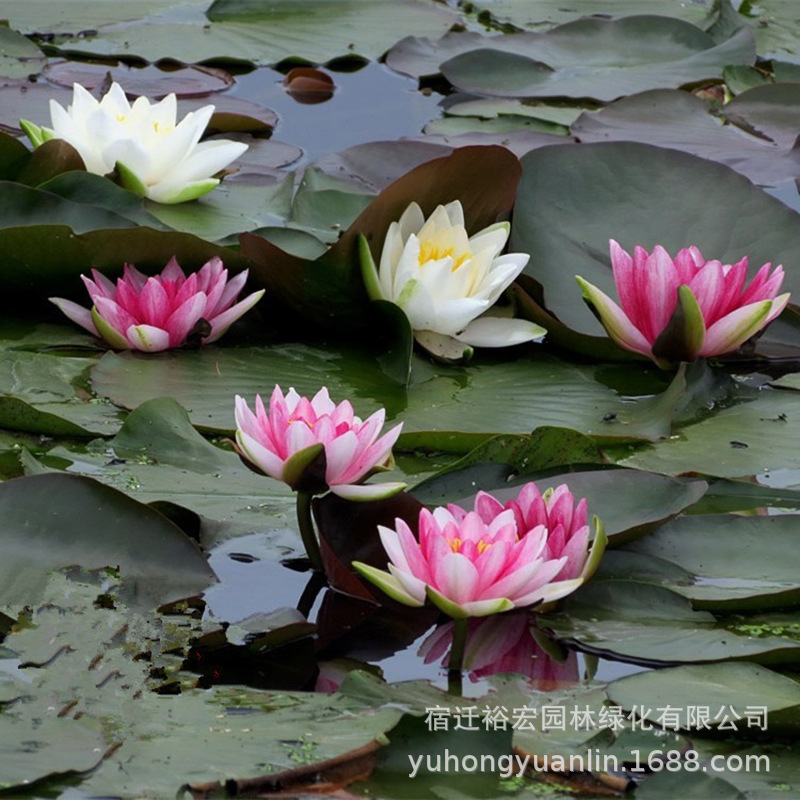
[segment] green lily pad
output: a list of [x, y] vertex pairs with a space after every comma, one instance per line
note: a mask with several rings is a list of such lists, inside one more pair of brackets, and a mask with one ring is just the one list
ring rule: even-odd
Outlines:
[[564, 612], [547, 617], [545, 624], [561, 638], [575, 643], [589, 652], [638, 662], [649, 665], [711, 662], [729, 660], [746, 660], [765, 664], [794, 662], [800, 655], [800, 641], [795, 635], [776, 635], [769, 633], [762, 637], [755, 637], [743, 630], [730, 630], [708, 612], [693, 610], [685, 598], [664, 588], [623, 580], [593, 580], [568, 599]]
[[8, 79], [24, 80], [40, 71], [44, 65], [45, 57], [39, 47], [26, 37], [0, 23], [0, 77]]
[[26, 473], [36, 474], [49, 465], [94, 478], [142, 503], [170, 502], [205, 517], [199, 536], [207, 548], [218, 538], [245, 531], [263, 531], [282, 554], [301, 543], [294, 530], [293, 515], [296, 495], [283, 483], [255, 473], [246, 467], [236, 453], [212, 445], [193, 428], [184, 409], [169, 397], [146, 401], [130, 414], [116, 437], [110, 442], [83, 448], [56, 446], [48, 451], [41, 462], [25, 459]]
[[792, 564], [796, 545], [798, 515], [742, 517], [722, 515], [683, 517], [672, 521], [626, 548], [634, 553], [655, 557], [678, 565], [690, 573], [688, 581], [660, 583], [690, 599], [695, 607], [715, 611], [748, 610], [795, 606], [800, 603], [800, 581]]
[[142, 602], [158, 604], [199, 592], [214, 580], [214, 575], [196, 546], [176, 527], [160, 514], [117, 491], [88, 478], [64, 474], [48, 474], [20, 478], [0, 484], [0, 508], [5, 521], [0, 541], [1, 560], [0, 601], [4, 606], [18, 606], [37, 601], [46, 582], [48, 570], [78, 564], [87, 567], [118, 567], [123, 571], [125, 587]]
[[102, 736], [89, 723], [62, 719], [52, 716], [38, 721], [23, 733], [22, 727], [6, 714], [0, 714], [0, 756], [3, 762], [3, 773], [0, 779], [0, 790], [22, 790], [27, 785], [43, 780], [67, 777], [76, 773], [88, 772], [99, 764], [106, 749]]
[[738, 404], [720, 410], [706, 419], [680, 429], [679, 433], [666, 441], [646, 446], [636, 453], [620, 460], [621, 464], [673, 474], [691, 471], [728, 478], [756, 476], [765, 480], [773, 470], [800, 468], [800, 453], [794, 443], [797, 439], [796, 429], [800, 424], [796, 412], [798, 399], [792, 390], [763, 388], [755, 400]]
[[111, 0], [62, 0], [44, 0], [33, 5], [25, 0], [9, 0], [4, 5], [3, 14], [11, 26], [25, 33], [50, 33], [59, 32], [77, 34], [108, 24], [140, 20], [152, 15], [170, 11], [179, 7], [194, 6], [200, 13], [207, 6], [204, 0], [141, 0], [135, 4], [121, 4]]
[[326, 62], [336, 57], [356, 54], [369, 59], [378, 59], [402, 34], [444, 33], [459, 18], [454, 12], [426, 0], [397, 0], [390, 15], [386, 15], [382, 0], [361, 0], [345, 5], [327, 0], [280, 0], [265, 8], [261, 3], [244, 0], [216, 0], [210, 7], [203, 4], [177, 19], [167, 14], [126, 23], [110, 24], [95, 28], [96, 33], [78, 39], [57, 37], [55, 42], [63, 52], [111, 56], [134, 55], [152, 62], [167, 58], [190, 64], [215, 60], [244, 61], [264, 66], [290, 58], [298, 58], [317, 63]]
[[0, 426], [11, 429], [44, 434], [74, 436], [109, 435], [115, 433], [120, 423], [117, 408], [104, 401], [93, 401], [81, 385], [87, 371], [95, 362], [94, 358], [62, 356], [35, 352], [9, 350], [0, 352]]
[[[753, 736], [767, 730], [771, 735], [796, 734], [799, 726], [798, 715], [800, 708], [800, 685], [795, 681], [756, 664], [744, 663], [722, 663], [716, 664], [690, 665], [638, 673], [612, 682], [608, 688], [609, 699], [628, 710], [635, 707], [645, 719], [656, 722], [665, 707], [673, 708], [669, 719], [685, 730], [702, 729], [697, 720], [689, 718], [689, 711], [698, 707], [709, 708], [712, 717], [706, 721], [710, 728], [725, 731], [737, 730]], [[715, 718], [721, 708], [724, 714]]]
[[[428, 435], [436, 436], [436, 449], [444, 448], [446, 435], [454, 434], [448, 449], [465, 452], [496, 433], [522, 434], [542, 425], [570, 427], [592, 435], [612, 436], [602, 416], [624, 405], [614, 391], [593, 381], [593, 368], [583, 368], [551, 360], [526, 358], [460, 367], [434, 366], [420, 358], [413, 359], [411, 386], [405, 391], [398, 391], [396, 382], [388, 380], [375, 360], [364, 351], [293, 344], [243, 348], [208, 348], [198, 351], [143, 356], [107, 353], [91, 372], [94, 392], [130, 409], [153, 397], [171, 396], [187, 409], [193, 424], [202, 429], [229, 432], [234, 428], [233, 397], [237, 393], [251, 400], [257, 393], [269, 396], [276, 382], [312, 397], [324, 384], [335, 399], [350, 398], [363, 417], [379, 406], [386, 407], [388, 420], [404, 421], [401, 448], [422, 448]], [[636, 439], [638, 431], [633, 423], [613, 431], [620, 440]]]
[[656, 88], [675, 88], [685, 84], [721, 76], [723, 67], [729, 64], [753, 64], [756, 53], [752, 33], [744, 28], [718, 44], [711, 35], [690, 24], [674, 18], [644, 15], [611, 20], [589, 17], [564, 24], [544, 33], [522, 33], [514, 36], [485, 37], [451, 34], [438, 41], [409, 39], [399, 43], [387, 57], [388, 66], [403, 72], [421, 74], [440, 72], [459, 90], [479, 95], [525, 98], [561, 96], [609, 101], [624, 95]]
[[193, 202], [181, 204], [167, 205], [146, 202], [147, 211], [162, 223], [178, 231], [185, 232], [209, 241], [236, 243], [236, 237], [239, 233], [263, 227], [283, 225], [289, 216], [292, 193], [292, 176], [249, 175], [245, 178], [224, 182], [209, 194]]
[[[587, 306], [579, 300], [575, 273], [615, 297], [607, 240], [613, 238], [630, 251], [637, 243], [649, 249], [659, 242], [672, 254], [694, 243], [706, 257], [733, 263], [746, 254], [750, 257], [751, 276], [764, 262], [783, 263], [788, 267], [783, 289], [792, 290], [800, 280], [800, 270], [791, 269], [800, 245], [800, 217], [729, 168], [684, 153], [631, 142], [538, 149], [523, 157], [523, 177], [518, 192], [510, 248], [532, 255], [525, 273], [540, 287], [548, 314], [541, 310], [533, 316], [550, 331], [551, 338], [590, 352], [606, 341], [595, 339], [603, 330]], [[579, 336], [547, 323], [552, 315]], [[769, 341], [769, 328], [761, 338], [761, 347]], [[703, 188], [686, 194], [687, 185]], [[570, 269], [564, 269], [565, 258], [569, 259]], [[675, 196], [682, 196], [681, 203], [674, 203]]]
[[[788, 134], [789, 117], [797, 114], [796, 100], [799, 91], [793, 85], [760, 87], [741, 94], [742, 98], [769, 90], [768, 97], [783, 96], [770, 102], [738, 104], [738, 98], [725, 107], [722, 115], [733, 124], [725, 124], [711, 113], [709, 105], [698, 97], [682, 91], [658, 89], [623, 98], [598, 111], [584, 113], [571, 127], [571, 133], [585, 143], [616, 141], [634, 141], [682, 150], [707, 159], [724, 163], [761, 185], [771, 185], [792, 175], [800, 177], [800, 155], [792, 149], [793, 141], [786, 141], [786, 136], [777, 134], [774, 126], [764, 125], [779, 115], [786, 117], [785, 129]], [[794, 107], [789, 105], [790, 96], [796, 98]]]
[[[571, 21], [598, 13], [596, 0], [571, 0], [567, 6], [560, 0], [537, 0], [536, 7], [531, 7], [529, 0], [476, 0], [471, 3], [473, 11], [481, 16], [487, 14], [494, 20], [501, 23], [510, 23], [522, 29], [538, 29]], [[650, 13], [681, 19], [699, 25], [707, 22], [716, 4], [711, 0], [697, 0], [691, 3], [676, 2], [672, 0], [647, 0], [646, 6], [641, 0], [614, 0], [613, 4], [603, 5], [602, 14], [608, 18], [618, 18], [640, 13], [644, 7]]]

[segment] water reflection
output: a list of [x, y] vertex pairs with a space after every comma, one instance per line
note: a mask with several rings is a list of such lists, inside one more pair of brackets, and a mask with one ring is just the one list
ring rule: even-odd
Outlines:
[[[367, 670], [391, 683], [422, 679], [441, 689], [447, 689], [447, 664], [452, 638], [452, 622], [437, 624], [439, 617], [435, 609], [409, 609], [399, 606], [379, 606], [312, 583], [315, 578], [266, 557], [268, 548], [265, 536], [252, 535], [227, 542], [212, 552], [210, 562], [221, 581], [206, 592], [206, 623], [219, 622], [220, 628], [195, 641], [194, 654], [183, 667], [201, 675], [203, 686], [218, 683], [242, 683], [268, 689], [288, 688], [335, 692], [351, 670]], [[535, 691], [553, 691], [588, 680], [610, 681], [646, 668], [637, 665], [612, 661], [576, 652], [551, 639], [537, 626], [537, 615], [523, 610], [470, 621], [462, 692], [468, 696], [481, 696], [490, 690], [489, 677], [505, 673], [517, 674]], [[297, 622], [298, 607], [310, 624]], [[281, 615], [286, 616], [287, 624], [280, 624]]]

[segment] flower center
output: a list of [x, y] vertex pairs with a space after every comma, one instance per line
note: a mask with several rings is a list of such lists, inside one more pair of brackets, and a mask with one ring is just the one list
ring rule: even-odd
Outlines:
[[302, 423], [306, 425], [310, 430], [314, 431], [314, 422], [308, 420], [303, 418], [297, 418], [293, 419], [289, 419], [287, 424], [291, 425], [297, 423]]
[[[463, 540], [457, 537], [456, 538], [447, 540], [453, 552], [457, 553], [461, 551]], [[477, 543], [476, 547], [479, 555], [481, 554], [487, 549], [492, 546], [493, 542], [481, 539]]]
[[454, 271], [466, 261], [472, 258], [472, 253], [468, 250], [463, 251], [458, 257], [454, 257], [455, 246], [443, 247], [435, 241], [430, 240], [422, 241], [420, 246], [419, 265], [424, 266], [427, 262], [440, 260], [447, 257], [453, 258], [453, 264], [450, 270]]

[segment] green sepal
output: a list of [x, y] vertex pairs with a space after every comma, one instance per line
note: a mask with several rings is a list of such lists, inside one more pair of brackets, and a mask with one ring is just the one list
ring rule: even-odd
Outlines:
[[123, 188], [142, 198], [147, 196], [147, 186], [140, 180], [138, 176], [121, 162], [117, 161], [115, 165], [115, 170], [119, 177], [119, 181]]
[[325, 481], [326, 459], [324, 445], [320, 443], [316, 443], [294, 453], [284, 464], [283, 479], [293, 490], [306, 492], [310, 494], [321, 494], [327, 491], [329, 487]]
[[368, 241], [363, 234], [359, 234], [358, 239], [358, 243], [359, 257], [362, 277], [366, 291], [371, 300], [386, 300], [380, 284], [378, 270], [371, 252]]
[[367, 564], [356, 561], [351, 564], [360, 575], [380, 589], [391, 598], [402, 604], [413, 607], [421, 607], [425, 603], [419, 601], [407, 592], [401, 585], [396, 576]]
[[672, 362], [693, 362], [699, 355], [704, 343], [706, 330], [705, 322], [698, 301], [688, 285], [683, 284], [677, 289], [678, 299], [676, 307], [669, 321], [653, 344], [652, 349], [653, 355], [661, 361]]
[[21, 119], [20, 122], [20, 127], [29, 139], [34, 148], [39, 147], [45, 140], [43, 128], [27, 120]]
[[114, 328], [97, 312], [96, 307], [93, 306], [91, 310], [92, 319], [97, 330], [101, 337], [114, 349], [123, 350], [131, 349], [131, 346], [127, 339]]

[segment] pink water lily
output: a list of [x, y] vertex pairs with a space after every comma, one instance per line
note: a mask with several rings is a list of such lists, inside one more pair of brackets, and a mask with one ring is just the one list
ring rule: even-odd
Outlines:
[[197, 272], [186, 276], [174, 256], [159, 275], [148, 277], [131, 265], [124, 265], [124, 274], [115, 284], [97, 270], [92, 270], [93, 279], [81, 276], [93, 302], [91, 310], [64, 298], [49, 298], [66, 316], [115, 348], [152, 352], [162, 351], [183, 346], [192, 333], [198, 333], [203, 345], [215, 341], [263, 296], [264, 290], [252, 293], [239, 302], [235, 302], [247, 279], [247, 269], [228, 281], [228, 273], [219, 257], [214, 257]]
[[764, 264], [750, 283], [746, 285], [748, 261], [746, 256], [733, 265], [714, 260], [706, 261], [698, 248], [693, 246], [681, 250], [673, 260], [661, 245], [656, 245], [651, 254], [638, 245], [631, 256], [614, 240], [609, 241], [614, 278], [619, 296], [619, 305], [598, 288], [577, 276], [585, 298], [592, 304], [611, 338], [625, 349], [648, 356], [661, 366], [677, 361], [692, 361], [699, 357], [722, 355], [737, 349], [781, 313], [789, 300], [789, 293], [777, 296], [785, 273], [780, 265], [771, 271], [771, 263]]
[[[467, 511], [455, 505], [420, 511], [418, 541], [404, 521], [397, 518], [395, 529], [379, 526], [381, 540], [389, 558], [388, 573], [357, 561], [352, 565], [365, 577], [397, 601], [412, 606], [422, 606], [427, 598], [452, 618], [483, 616], [525, 606], [551, 603], [569, 594], [581, 585], [596, 565], [605, 543], [601, 525], [596, 521], [596, 545], [591, 556], [592, 566], [574, 577], [561, 577], [561, 573], [574, 567], [570, 562], [572, 548], [567, 547], [563, 536], [550, 548], [546, 514], [529, 529], [514, 507], [503, 508], [491, 495], [480, 493], [474, 511]], [[580, 535], [585, 551], [587, 541]], [[563, 520], [560, 510], [555, 516]]]
[[[383, 483], [366, 485], [361, 482], [374, 472], [389, 468], [392, 462], [391, 451], [402, 429], [402, 422], [381, 436], [386, 410], [380, 409], [363, 421], [355, 415], [351, 403], [345, 400], [337, 405], [331, 400], [327, 388], [323, 387], [311, 400], [300, 395], [291, 387], [285, 396], [279, 385], [274, 388], [267, 411], [260, 396], [255, 397], [255, 414], [241, 396], [235, 396], [236, 440], [241, 455], [267, 475], [285, 482], [301, 492], [321, 493], [329, 488], [337, 495], [352, 500], [370, 500], [389, 496], [405, 488], [405, 483]], [[319, 474], [319, 460], [324, 452], [324, 474]]]
[[[566, 484], [552, 487], [541, 493], [534, 482], [524, 485], [516, 497], [510, 499], [505, 505], [486, 492], [479, 492], [475, 501], [475, 510], [484, 521], [489, 522], [503, 512], [510, 509], [513, 513], [519, 531], [528, 531], [543, 525], [548, 532], [542, 555], [547, 559], [566, 558], [565, 563], [556, 577], [561, 580], [580, 578], [585, 581], [595, 572], [607, 540], [599, 521], [595, 520], [595, 534], [590, 548], [590, 528], [587, 517], [587, 504], [584, 498], [577, 502]], [[448, 507], [454, 515], [467, 514], [460, 507], [452, 505]]]

